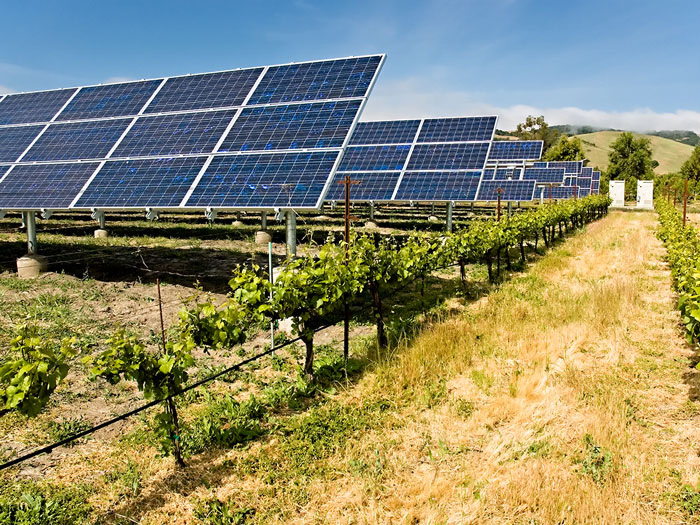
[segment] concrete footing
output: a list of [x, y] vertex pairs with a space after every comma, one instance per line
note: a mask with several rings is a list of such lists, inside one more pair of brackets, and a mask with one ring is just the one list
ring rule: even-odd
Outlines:
[[48, 267], [48, 261], [46, 257], [39, 255], [27, 255], [17, 259], [17, 273], [19, 278], [34, 278], [38, 277], [40, 273], [47, 271]]
[[232, 226], [235, 227], [242, 227], [246, 225], [242, 222], [243, 221], [238, 220], [236, 220], [232, 222]]
[[255, 243], [259, 245], [267, 245], [272, 239], [270, 234], [266, 231], [257, 231], [255, 235]]
[[365, 223], [365, 228], [375, 229], [378, 228], [378, 224], [373, 221], [369, 221]]
[[428, 219], [429, 222], [438, 222], [439, 220], [437, 216], [431, 215]]
[[103, 229], [98, 229], [94, 231], [94, 237], [97, 238], [105, 238], [109, 237], [109, 234], [107, 230]]

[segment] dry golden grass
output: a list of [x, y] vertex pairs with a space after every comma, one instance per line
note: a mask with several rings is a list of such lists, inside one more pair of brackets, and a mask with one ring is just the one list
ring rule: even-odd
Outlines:
[[[406, 399], [405, 424], [396, 430], [375, 432], [354, 445], [361, 448], [389, 442], [384, 478], [368, 490], [364, 481], [353, 477], [321, 483], [299, 517], [298, 522], [425, 523], [677, 523], [685, 520], [674, 498], [682, 483], [697, 484], [697, 410], [679, 416], [679, 410], [688, 403], [688, 386], [683, 383], [689, 352], [680, 334], [661, 246], [654, 236], [655, 215], [615, 213], [547, 256], [528, 273], [513, 280], [462, 315], [433, 325], [400, 350], [363, 387]], [[446, 377], [449, 402], [421, 410], [418, 396], [425, 384]], [[583, 439], [586, 435], [610, 455], [597, 481], [583, 465], [590, 452]], [[474, 402], [474, 413], [464, 418], [455, 408], [460, 399]], [[336, 457], [339, 466], [348, 458]]]

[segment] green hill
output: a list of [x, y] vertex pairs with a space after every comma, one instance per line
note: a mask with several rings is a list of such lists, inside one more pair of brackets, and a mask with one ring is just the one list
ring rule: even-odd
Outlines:
[[[638, 136], [643, 136], [650, 139], [654, 159], [660, 163], [655, 172], [659, 174], [678, 172], [681, 166], [688, 158], [693, 150], [691, 146], [670, 139], [657, 136], [634, 134]], [[604, 170], [608, 168], [608, 154], [611, 144], [619, 137], [622, 132], [616, 131], [599, 131], [599, 132], [577, 135], [581, 140], [591, 166], [596, 166]]]

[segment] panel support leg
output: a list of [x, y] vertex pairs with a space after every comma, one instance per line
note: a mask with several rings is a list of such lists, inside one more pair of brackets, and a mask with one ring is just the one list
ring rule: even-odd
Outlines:
[[97, 220], [99, 227], [94, 233], [95, 238], [104, 238], [108, 237], [108, 233], [105, 228], [105, 224], [106, 220], [104, 210], [97, 209], [93, 209], [91, 215], [93, 219]]
[[287, 258], [295, 258], [297, 254], [296, 223], [296, 215], [294, 210], [286, 210], [286, 236]]
[[447, 203], [446, 218], [446, 231], [451, 234], [453, 227], [453, 220], [452, 222], [453, 210], [454, 202], [451, 201]]
[[41, 272], [46, 271], [48, 265], [45, 257], [38, 255], [38, 248], [36, 226], [36, 216], [34, 211], [27, 211], [22, 213], [27, 232], [27, 255], [17, 259], [17, 267], [18, 277], [23, 278], [36, 278]]
[[272, 238], [267, 229], [267, 211], [261, 211], [261, 230], [256, 232], [255, 239], [256, 244], [261, 245], [267, 245], [272, 242]]

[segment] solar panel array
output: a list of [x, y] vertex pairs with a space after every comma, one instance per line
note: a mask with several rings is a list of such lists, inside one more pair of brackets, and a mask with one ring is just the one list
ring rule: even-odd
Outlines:
[[361, 122], [357, 126], [325, 200], [336, 201], [343, 200], [345, 188], [340, 182], [347, 175], [361, 183], [351, 187], [351, 200], [356, 201], [471, 201], [475, 200], [495, 130], [497, 117], [492, 116], [395, 121]]
[[[262, 67], [105, 85], [8, 95], [0, 100], [0, 209], [37, 209], [222, 208], [227, 209], [318, 208], [383, 61], [384, 55], [369, 56]], [[466, 162], [479, 152], [433, 152]]]

